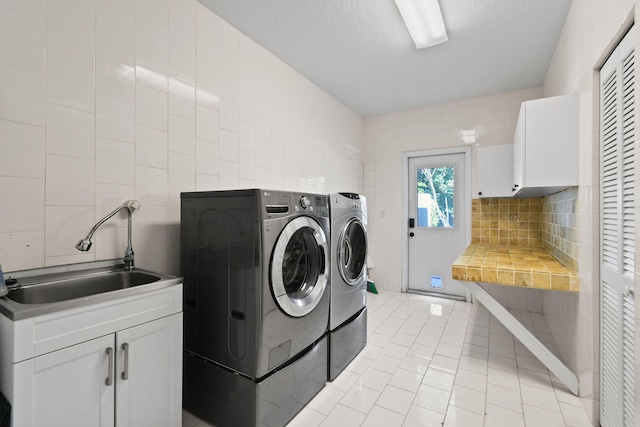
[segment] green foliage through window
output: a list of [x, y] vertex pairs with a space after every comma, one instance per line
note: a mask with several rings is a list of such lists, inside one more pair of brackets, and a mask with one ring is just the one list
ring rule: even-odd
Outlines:
[[454, 167], [448, 166], [441, 167], [417, 169], [418, 213], [418, 226], [435, 227], [453, 227], [454, 223]]

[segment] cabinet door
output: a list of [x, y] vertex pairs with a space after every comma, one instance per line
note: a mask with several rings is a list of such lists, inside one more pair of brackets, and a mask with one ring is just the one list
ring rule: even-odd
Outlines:
[[117, 427], [157, 426], [176, 427], [181, 425], [182, 405], [182, 313], [174, 315], [137, 326], [117, 333], [116, 338], [117, 355], [116, 372], [117, 389], [116, 393], [117, 419]]
[[14, 365], [16, 401], [13, 410], [13, 425], [23, 427], [37, 427], [41, 426], [58, 427], [78, 426], [89, 427], [112, 427], [114, 423], [114, 392], [115, 380], [109, 386], [106, 381], [109, 376], [113, 381], [114, 352], [110, 360], [107, 349], [114, 350], [114, 335], [108, 335], [25, 361]]
[[508, 197], [512, 196], [513, 179], [513, 144], [484, 147], [478, 148], [477, 155], [477, 189], [479, 197]]
[[527, 101], [522, 104], [519, 116], [514, 139], [514, 195], [517, 193], [524, 197], [538, 197], [578, 185], [578, 162], [579, 144], [578, 140], [579, 114], [578, 95], [564, 95], [555, 97]]
[[526, 120], [526, 103], [523, 103], [520, 110], [514, 138], [513, 155], [513, 176], [514, 181], [512, 189], [512, 194], [514, 194], [523, 187], [524, 181], [525, 166]]
[[577, 95], [565, 95], [526, 102], [526, 134], [524, 178], [524, 185], [530, 187], [542, 187], [569, 186], [578, 184], [578, 156], [579, 152], [578, 139], [578, 106]]

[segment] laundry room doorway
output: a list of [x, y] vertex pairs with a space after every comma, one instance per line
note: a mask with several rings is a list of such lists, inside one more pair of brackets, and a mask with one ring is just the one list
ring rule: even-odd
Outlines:
[[464, 250], [470, 241], [471, 204], [470, 195], [470, 162], [471, 152], [469, 147], [404, 153], [405, 178], [403, 207], [405, 222], [404, 228], [403, 289], [409, 292], [429, 294], [460, 299], [469, 299], [470, 295], [464, 286], [451, 276], [451, 265]]

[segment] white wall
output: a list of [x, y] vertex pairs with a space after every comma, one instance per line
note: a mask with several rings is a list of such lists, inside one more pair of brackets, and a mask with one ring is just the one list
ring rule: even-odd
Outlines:
[[594, 424], [599, 422], [598, 390], [599, 354], [599, 222], [598, 123], [598, 97], [595, 68], [602, 56], [611, 50], [611, 44], [634, 7], [638, 10], [638, 2], [633, 0], [591, 0], [573, 2], [545, 80], [544, 89], [545, 97], [576, 92], [580, 95], [580, 180], [579, 193], [580, 227], [579, 269], [581, 290], [579, 295], [560, 293], [545, 293], [543, 300], [543, 310], [564, 359], [568, 366], [577, 373], [580, 380], [580, 392], [583, 402]]
[[0, 0], [0, 261], [5, 271], [123, 256], [126, 239], [126, 215], [113, 218], [97, 232], [90, 253], [80, 253], [73, 247], [99, 219], [127, 199], [138, 198], [143, 208], [134, 214], [134, 245], [137, 266], [177, 274], [179, 270], [179, 193], [185, 191], [258, 187], [319, 192], [342, 191], [362, 192], [363, 166], [362, 162], [363, 120], [358, 116], [194, 0]]
[[465, 144], [462, 137], [475, 132], [476, 140], [472, 152], [472, 194], [476, 194], [475, 182], [476, 147], [513, 143], [513, 137], [520, 106], [523, 101], [542, 97], [542, 88], [524, 90], [494, 95], [452, 103], [373, 117], [365, 120], [364, 189], [368, 202], [368, 229], [371, 255], [375, 265], [373, 275], [377, 288], [400, 291], [402, 274], [402, 173], [402, 152], [461, 146]]

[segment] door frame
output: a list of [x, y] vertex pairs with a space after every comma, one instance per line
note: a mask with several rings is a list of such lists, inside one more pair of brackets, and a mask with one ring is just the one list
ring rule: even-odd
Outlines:
[[[408, 238], [409, 231], [408, 222], [409, 175], [409, 159], [417, 157], [434, 156], [452, 154], [464, 154], [465, 180], [466, 193], [467, 197], [461, 197], [462, 203], [462, 208], [465, 212], [467, 216], [466, 224], [461, 225], [461, 230], [465, 230], [465, 238], [467, 246], [471, 241], [471, 203], [472, 193], [471, 189], [472, 181], [471, 158], [472, 150], [470, 146], [457, 146], [455, 147], [402, 152], [402, 163], [403, 167], [402, 178], [403, 182], [402, 187], [402, 275], [401, 292], [407, 292], [408, 288], [409, 267], [408, 256], [408, 247], [409, 243]], [[470, 302], [470, 292], [467, 291], [466, 299]]]

